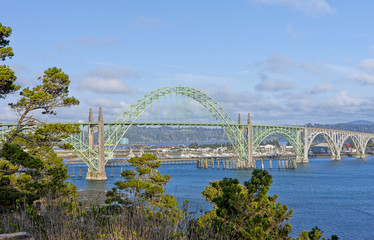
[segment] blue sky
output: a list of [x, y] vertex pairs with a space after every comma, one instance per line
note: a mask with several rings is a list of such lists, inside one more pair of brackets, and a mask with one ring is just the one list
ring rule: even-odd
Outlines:
[[[37, 79], [47, 67], [57, 66], [71, 77], [71, 93], [81, 101], [80, 106], [61, 111], [49, 121], [75, 121], [88, 119], [88, 108], [103, 107], [105, 120], [114, 120], [133, 102], [147, 93], [159, 88], [182, 85], [196, 88], [210, 95], [236, 120], [238, 112], [245, 115], [250, 111], [254, 124], [278, 124], [337, 123], [360, 119], [374, 121], [374, 54], [373, 1], [300, 0], [170, 1], [36, 1], [2, 1], [1, 23], [12, 28], [13, 33], [10, 39], [15, 55], [13, 59], [3, 62], [14, 70], [22, 87], [37, 84]], [[7, 103], [16, 101], [19, 95], [15, 94], [1, 101], [0, 122], [16, 121], [17, 116], [7, 108]]]

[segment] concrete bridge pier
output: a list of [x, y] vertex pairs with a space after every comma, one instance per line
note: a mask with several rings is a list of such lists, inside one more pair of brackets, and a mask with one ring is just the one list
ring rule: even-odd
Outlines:
[[334, 153], [331, 157], [331, 160], [340, 161], [341, 159], [340, 154], [335, 155]]
[[[89, 169], [88, 169], [86, 177], [86, 180], [107, 180], [105, 169], [104, 138], [104, 123], [102, 110], [101, 106], [99, 109], [98, 126], [98, 169], [97, 171], [93, 171]], [[92, 147], [94, 146], [93, 137], [94, 127], [90, 126], [89, 133], [89, 146]], [[93, 118], [92, 109], [90, 109], [89, 117], [89, 121], [92, 122]]]
[[247, 130], [248, 154], [248, 162], [246, 167], [249, 168], [255, 168], [256, 166], [255, 160], [253, 158], [253, 138], [252, 125], [250, 115], [250, 113], [248, 113], [247, 122]]
[[297, 156], [296, 158], [296, 162], [299, 163], [309, 163], [309, 161], [308, 157], [302, 156]]
[[366, 155], [364, 153], [360, 152], [359, 151], [356, 157], [356, 159], [366, 159]]
[[304, 144], [303, 149], [304, 156], [297, 156], [296, 158], [296, 162], [299, 163], [309, 163], [308, 154], [309, 149], [308, 148], [308, 129], [306, 123], [304, 129], [303, 134], [303, 139], [304, 137], [303, 146]]

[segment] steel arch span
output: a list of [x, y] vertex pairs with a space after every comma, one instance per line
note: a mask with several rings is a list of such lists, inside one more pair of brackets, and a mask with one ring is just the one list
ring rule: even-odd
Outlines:
[[242, 135], [239, 127], [228, 114], [216, 101], [206, 94], [196, 89], [189, 87], [178, 86], [176, 87], [170, 87], [158, 89], [145, 95], [134, 103], [123, 112], [115, 122], [119, 125], [114, 125], [104, 133], [106, 137], [105, 143], [105, 147], [114, 150], [127, 131], [145, 110], [158, 100], [170, 94], [177, 94], [186, 96], [195, 100], [207, 110], [215, 119], [222, 128], [232, 144], [240, 160], [244, 161], [248, 161], [247, 141]]

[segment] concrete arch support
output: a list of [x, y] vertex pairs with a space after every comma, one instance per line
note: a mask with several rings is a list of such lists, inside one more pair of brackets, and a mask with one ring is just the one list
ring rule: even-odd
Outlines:
[[305, 133], [304, 140], [304, 158], [308, 158], [306, 157], [311, 147], [314, 140], [318, 135], [322, 135], [326, 141], [328, 145], [331, 152], [331, 159], [334, 160], [340, 160], [340, 152], [338, 149], [337, 144], [336, 137], [333, 130], [327, 129], [311, 128], [307, 128], [307, 130], [303, 132]]

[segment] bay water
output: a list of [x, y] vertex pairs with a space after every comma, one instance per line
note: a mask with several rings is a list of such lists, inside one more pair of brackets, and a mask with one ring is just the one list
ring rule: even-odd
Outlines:
[[[317, 226], [323, 231], [326, 238], [334, 234], [338, 235], [339, 239], [374, 239], [374, 157], [368, 157], [366, 161], [353, 158], [344, 158], [340, 161], [332, 161], [328, 158], [311, 158], [309, 164], [298, 164], [297, 169], [276, 169], [277, 161], [273, 161], [273, 169], [269, 169], [269, 162], [265, 161], [265, 169], [273, 176], [273, 183], [270, 189], [270, 195], [277, 194], [279, 202], [294, 210], [293, 217], [290, 222], [293, 228], [292, 236], [297, 236], [303, 229], [308, 231]], [[190, 210], [199, 212], [199, 208], [205, 211], [211, 210], [211, 204], [205, 201], [201, 194], [210, 181], [215, 181], [226, 177], [237, 178], [242, 183], [251, 179], [252, 169], [199, 169], [194, 162], [188, 164], [172, 164], [162, 165], [159, 170], [163, 174], [168, 174], [172, 176], [171, 181], [165, 187], [167, 193], [174, 195], [181, 205], [187, 198], [190, 205]], [[68, 173], [72, 174], [73, 167], [75, 175], [70, 177], [69, 181], [78, 187], [78, 191], [87, 190], [108, 190], [115, 186], [114, 182], [122, 180], [120, 176], [120, 167], [106, 167], [108, 181], [85, 181], [87, 169], [85, 164], [68, 165]], [[78, 177], [80, 168], [84, 177]], [[257, 161], [257, 168], [261, 167]], [[131, 168], [127, 166], [122, 169]]]

